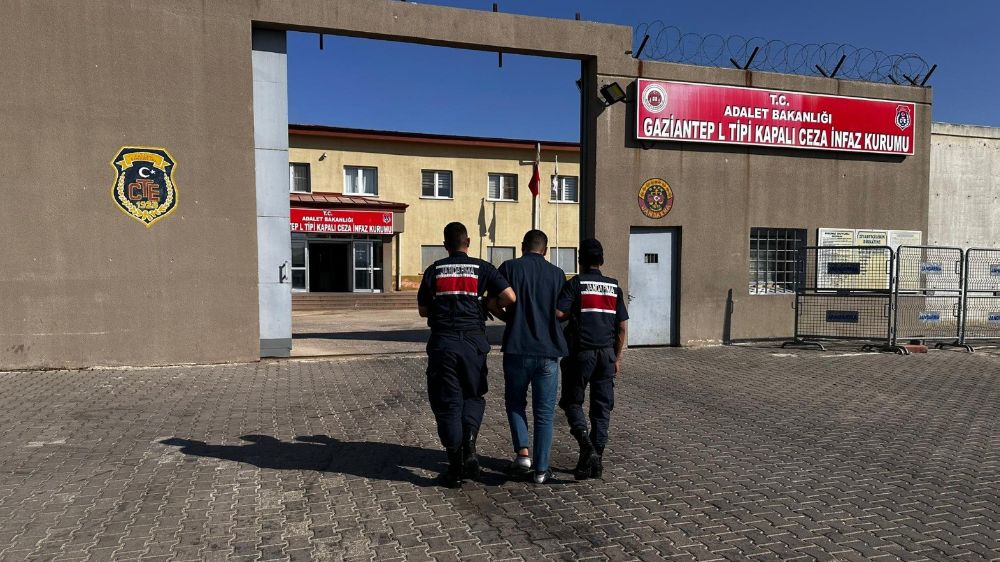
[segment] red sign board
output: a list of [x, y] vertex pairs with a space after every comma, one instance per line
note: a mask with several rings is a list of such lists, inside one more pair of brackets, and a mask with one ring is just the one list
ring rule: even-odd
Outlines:
[[640, 79], [638, 83], [637, 140], [650, 140], [717, 143], [905, 155], [914, 155], [914, 131], [915, 105], [911, 103], [829, 95], [808, 94], [784, 91]]
[[301, 208], [291, 207], [290, 212], [291, 232], [338, 234], [370, 234], [391, 235], [393, 231], [393, 212]]

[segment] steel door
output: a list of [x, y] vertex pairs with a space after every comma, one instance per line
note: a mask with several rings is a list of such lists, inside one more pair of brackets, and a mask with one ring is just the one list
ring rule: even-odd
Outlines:
[[677, 239], [677, 230], [645, 230], [633, 229], [630, 234], [629, 251], [629, 273], [627, 298], [629, 306], [628, 344], [632, 346], [655, 345], [672, 345], [676, 343], [676, 331]]

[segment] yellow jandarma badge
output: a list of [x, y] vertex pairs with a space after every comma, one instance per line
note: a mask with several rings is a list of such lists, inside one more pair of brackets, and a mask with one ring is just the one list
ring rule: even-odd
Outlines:
[[123, 147], [111, 163], [116, 172], [116, 180], [112, 187], [112, 195], [115, 202], [122, 211], [142, 223], [148, 228], [171, 213], [176, 208], [178, 196], [172, 177], [175, 166], [175, 161], [166, 149], [146, 147]]
[[671, 188], [667, 182], [659, 178], [652, 178], [643, 183], [638, 194], [638, 203], [641, 211], [645, 216], [655, 219], [659, 219], [667, 215], [672, 208], [674, 196]]

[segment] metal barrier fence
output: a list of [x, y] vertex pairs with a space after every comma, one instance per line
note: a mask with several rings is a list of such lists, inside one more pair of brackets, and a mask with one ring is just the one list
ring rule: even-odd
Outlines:
[[937, 341], [939, 347], [946, 345], [961, 346], [961, 326], [963, 295], [963, 252], [961, 248], [930, 246], [899, 246], [896, 252], [896, 280], [894, 285], [893, 346], [898, 346], [900, 341]]
[[888, 348], [893, 346], [892, 318], [894, 258], [892, 249], [884, 246], [826, 246], [801, 248], [796, 259], [795, 316], [794, 339], [781, 346], [806, 345], [825, 349], [822, 340], [862, 340], [870, 342], [865, 348]]
[[940, 347], [951, 345], [974, 351], [968, 342], [992, 340], [1000, 345], [1000, 249], [975, 248], [964, 251], [960, 248], [931, 246], [899, 246], [896, 251], [884, 246], [825, 246], [801, 248], [797, 254], [795, 265], [794, 339], [781, 346], [807, 345], [825, 349], [821, 341], [856, 340], [869, 342], [862, 348], [909, 353], [904, 345], [908, 341], [933, 341]]
[[975, 248], [967, 250], [964, 271], [964, 301], [961, 334], [961, 342], [967, 345], [967, 341], [1000, 340], [1000, 250], [994, 249]]

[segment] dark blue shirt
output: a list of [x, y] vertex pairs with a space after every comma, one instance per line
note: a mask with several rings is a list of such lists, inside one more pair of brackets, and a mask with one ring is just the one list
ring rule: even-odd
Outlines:
[[507, 308], [507, 318], [502, 350], [506, 353], [540, 357], [556, 358], [568, 356], [568, 349], [562, 329], [555, 316], [556, 307], [560, 292], [565, 282], [565, 274], [561, 269], [549, 262], [540, 254], [528, 253], [520, 258], [504, 262], [499, 269], [500, 274], [508, 281], [516, 296], [516, 302]]
[[618, 324], [628, 320], [628, 314], [621, 289], [616, 279], [603, 276], [597, 268], [587, 270], [566, 282], [559, 299], [558, 310], [570, 315], [566, 331], [566, 337], [570, 346], [574, 351], [592, 349], [613, 348], [618, 331]]
[[434, 262], [424, 273], [417, 297], [419, 306], [427, 307], [431, 310], [427, 322], [433, 332], [481, 331], [485, 333], [485, 313], [482, 298], [487, 292], [491, 297], [497, 296], [509, 286], [493, 265], [481, 259], [473, 258], [462, 252], [454, 252], [449, 257]]

